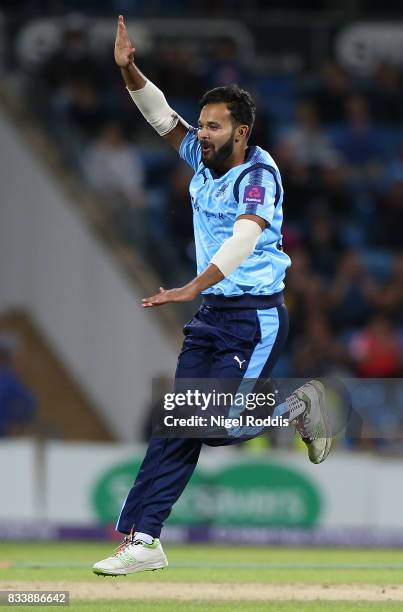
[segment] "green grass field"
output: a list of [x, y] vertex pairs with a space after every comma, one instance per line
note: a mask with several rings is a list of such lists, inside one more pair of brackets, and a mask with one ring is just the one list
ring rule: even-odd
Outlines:
[[[91, 612], [138, 610], [151, 611], [231, 610], [284, 612], [373, 610], [379, 612], [403, 609], [403, 560], [403, 551], [394, 550], [298, 549], [259, 547], [189, 546], [164, 546], [171, 565], [163, 571], [143, 573], [120, 578], [104, 578], [93, 575], [90, 568], [94, 562], [110, 554], [114, 544], [98, 543], [15, 542], [11, 543], [0, 543], [0, 589], [58, 589], [71, 590], [71, 601], [69, 609]], [[299, 588], [309, 588], [309, 597], [303, 594], [298, 600]], [[10, 609], [32, 610], [32, 606], [10, 606]], [[46, 610], [58, 610], [61, 606], [46, 606]], [[295, 597], [294, 601], [286, 600]]]

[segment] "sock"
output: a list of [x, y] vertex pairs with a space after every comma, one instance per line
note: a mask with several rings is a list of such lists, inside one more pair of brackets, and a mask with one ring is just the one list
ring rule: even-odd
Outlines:
[[134, 542], [139, 540], [146, 544], [152, 544], [154, 539], [151, 535], [145, 533], [139, 532], [135, 532], [133, 539]]

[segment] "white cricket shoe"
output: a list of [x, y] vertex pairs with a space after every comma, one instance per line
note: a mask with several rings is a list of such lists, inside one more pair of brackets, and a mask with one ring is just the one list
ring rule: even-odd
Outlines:
[[332, 441], [331, 432], [329, 424], [325, 396], [325, 389], [322, 383], [316, 380], [312, 380], [298, 389], [286, 399], [288, 405], [290, 410], [290, 421], [292, 421], [307, 447], [309, 459], [313, 464], [318, 464], [324, 461], [330, 452]]
[[163, 550], [159, 539], [154, 539], [152, 544], [147, 544], [128, 535], [117, 549], [114, 555], [98, 562], [92, 567], [95, 574], [106, 576], [113, 576], [124, 575], [144, 571], [162, 569], [168, 565], [167, 558]]

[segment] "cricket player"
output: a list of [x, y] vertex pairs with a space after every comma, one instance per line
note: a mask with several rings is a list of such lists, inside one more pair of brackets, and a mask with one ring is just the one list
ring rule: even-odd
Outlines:
[[[202, 292], [203, 305], [184, 329], [185, 339], [178, 361], [176, 379], [261, 379], [269, 376], [280, 354], [288, 333], [288, 318], [283, 296], [284, 278], [291, 259], [283, 252], [281, 231], [283, 192], [279, 170], [268, 152], [256, 146], [248, 146], [248, 140], [254, 123], [255, 107], [249, 93], [234, 85], [212, 89], [201, 98], [198, 129], [191, 127], [169, 106], [162, 92], [142, 74], [134, 62], [135, 50], [130, 41], [123, 18], [119, 16], [115, 47], [115, 60], [121, 71], [129, 94], [146, 120], [165, 139], [193, 169], [194, 175], [190, 184], [190, 198], [193, 211], [198, 275], [183, 287], [171, 289], [160, 288], [159, 294], [143, 299], [143, 308], [153, 308], [167, 303], [192, 301]], [[228, 444], [228, 440], [189, 438], [152, 438], [138, 475], [125, 501], [115, 528], [126, 536], [114, 555], [94, 564], [93, 571], [100, 575], [121, 575], [165, 567], [168, 562], [159, 540], [162, 527], [193, 473], [203, 443], [213, 445]], [[322, 384], [318, 381], [311, 381], [293, 393], [278, 409], [294, 424], [306, 443], [310, 460], [320, 464], [328, 455], [331, 444]]]

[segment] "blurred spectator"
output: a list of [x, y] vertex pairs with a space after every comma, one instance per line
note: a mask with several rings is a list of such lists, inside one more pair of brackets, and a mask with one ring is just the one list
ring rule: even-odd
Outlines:
[[284, 140], [280, 140], [273, 149], [273, 157], [281, 171], [285, 197], [284, 205], [285, 209], [285, 224], [296, 221], [302, 223], [305, 218], [305, 210], [310, 201], [316, 194], [317, 186], [312, 178], [312, 174], [306, 167], [295, 164], [292, 153], [291, 145]]
[[346, 166], [343, 164], [341, 159], [335, 157], [332, 159], [327, 159], [320, 169], [319, 182], [317, 189], [317, 195], [324, 198], [332, 213], [338, 221], [350, 215], [354, 207], [354, 200], [353, 195], [348, 188], [347, 182], [348, 174]]
[[39, 75], [49, 89], [53, 93], [60, 88], [67, 82], [78, 81], [89, 83], [95, 86], [103, 83], [103, 79], [101, 67], [90, 47], [89, 40], [89, 26], [88, 19], [84, 16], [80, 14], [73, 14], [65, 17], [62, 26], [63, 28], [60, 43], [57, 49], [53, 52], [42, 66]]
[[171, 42], [165, 44], [160, 47], [154, 60], [152, 74], [150, 72], [150, 77], [164, 93], [170, 102], [174, 99], [179, 99], [190, 100], [194, 103], [201, 97], [205, 89], [205, 81], [189, 49], [182, 48], [177, 44], [175, 45]]
[[386, 124], [397, 124], [401, 122], [403, 116], [402, 103], [402, 97], [403, 93], [401, 75], [399, 68], [390, 63], [383, 62], [379, 64], [375, 74], [369, 97], [372, 114], [376, 118], [378, 122]]
[[90, 184], [100, 195], [118, 201], [122, 199], [130, 206], [134, 208], [144, 208], [146, 200], [146, 195], [143, 188], [144, 176], [142, 164], [134, 146], [127, 142], [118, 123], [110, 122], [103, 126], [95, 142], [88, 147], [83, 156], [82, 165], [85, 176]]
[[106, 120], [106, 116], [100, 98], [91, 84], [79, 81], [72, 81], [71, 83], [67, 83], [53, 96], [47, 117], [44, 120], [55, 143], [62, 148], [63, 160], [77, 170], [81, 169], [79, 162], [82, 152], [82, 148], [88, 144], [97, 134]]
[[90, 83], [78, 81], [73, 81], [66, 86], [63, 92], [63, 99], [60, 97], [58, 101], [58, 107], [63, 110], [70, 125], [77, 129], [78, 136], [88, 139], [94, 138], [99, 132], [101, 127], [106, 121], [107, 117], [105, 112], [102, 107], [101, 100], [95, 89]]
[[290, 327], [289, 338], [291, 344], [294, 338], [299, 334], [303, 333], [306, 321], [308, 317], [321, 314], [326, 307], [322, 281], [312, 270], [309, 257], [305, 250], [299, 248], [290, 253], [293, 263], [288, 273], [287, 279], [286, 296], [286, 301], [292, 323]]
[[314, 97], [315, 106], [319, 111], [321, 121], [326, 124], [338, 124], [346, 120], [345, 104], [350, 91], [350, 82], [345, 72], [341, 66], [335, 62], [331, 61], [326, 61], [321, 68], [321, 74], [320, 83], [318, 91]]
[[305, 329], [305, 333], [296, 341], [294, 356], [294, 363], [295, 375], [302, 378], [317, 377], [334, 373], [347, 375], [349, 371], [348, 366], [348, 357], [342, 345], [333, 335], [330, 327], [323, 315], [317, 314], [308, 318]]
[[301, 302], [306, 288], [306, 279], [311, 278], [312, 272], [309, 257], [305, 249], [298, 248], [289, 252], [291, 258], [293, 263], [287, 274], [287, 288], [286, 286], [287, 303], [288, 311], [293, 312]]
[[308, 167], [320, 167], [325, 164], [338, 158], [330, 143], [320, 126], [318, 114], [314, 106], [307, 103], [301, 103], [297, 109], [296, 117], [297, 121], [295, 127], [291, 128], [282, 136], [281, 140], [288, 148], [293, 162], [299, 166]]
[[144, 254], [151, 246], [147, 238], [148, 233], [146, 211], [147, 194], [144, 189], [144, 173], [140, 158], [134, 146], [127, 141], [119, 124], [111, 122], [103, 126], [98, 137], [94, 143], [87, 147], [82, 157], [82, 171], [90, 186], [99, 194], [104, 211], [110, 223], [122, 241], [137, 249]]
[[4, 332], [0, 333], [0, 437], [9, 436], [24, 433], [27, 427], [34, 419], [36, 407], [36, 402], [34, 397], [30, 390], [21, 382], [15, 368], [13, 360], [16, 348], [16, 341], [14, 337]]
[[352, 338], [350, 344], [350, 352], [356, 364], [356, 375], [363, 377], [376, 377], [380, 378], [393, 377], [398, 377], [402, 375], [402, 349], [398, 339], [396, 328], [391, 324], [385, 316], [376, 315], [363, 330], [356, 333]]
[[[361, 182], [372, 179], [377, 179], [382, 171], [381, 158], [381, 151], [379, 143], [379, 135], [372, 122], [369, 111], [368, 104], [365, 98], [357, 94], [353, 94], [347, 99], [346, 103], [347, 123], [332, 132], [332, 141], [337, 150], [342, 154], [344, 159], [348, 164], [351, 171], [351, 180]], [[363, 183], [362, 188], [368, 187]]]
[[210, 88], [221, 86], [229, 85], [233, 83], [241, 84], [246, 89], [249, 70], [247, 73], [239, 60], [237, 46], [233, 38], [223, 37], [215, 44], [212, 50], [209, 68], [207, 74], [207, 87]]
[[373, 312], [373, 301], [378, 289], [366, 270], [362, 264], [360, 256], [354, 251], [348, 251], [342, 255], [335, 277], [328, 290], [328, 295], [330, 314], [332, 324], [339, 330], [365, 324]]
[[312, 265], [318, 272], [325, 277], [330, 278], [335, 272], [340, 251], [342, 250], [342, 245], [339, 236], [339, 231], [335, 218], [330, 212], [327, 205], [327, 201], [316, 200], [315, 205], [315, 209], [308, 218], [308, 224], [306, 227], [306, 245], [311, 259]]
[[255, 121], [249, 142], [249, 145], [256, 145], [262, 148], [269, 150], [271, 146], [272, 132], [272, 120], [270, 116], [263, 107], [256, 109]]

